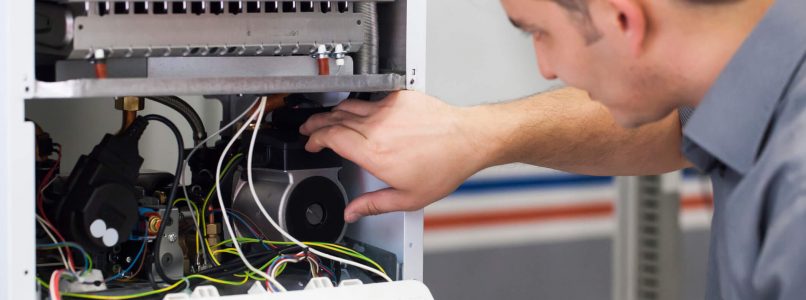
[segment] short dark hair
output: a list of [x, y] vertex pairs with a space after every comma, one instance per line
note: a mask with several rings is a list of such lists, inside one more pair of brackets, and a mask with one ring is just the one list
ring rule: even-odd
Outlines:
[[[586, 41], [586, 44], [590, 45], [598, 41], [602, 36], [602, 34], [593, 22], [589, 9], [588, 2], [591, 0], [552, 0], [567, 11], [570, 17], [576, 24]], [[700, 5], [725, 4], [739, 2], [744, 0], [680, 0], [689, 4]]]

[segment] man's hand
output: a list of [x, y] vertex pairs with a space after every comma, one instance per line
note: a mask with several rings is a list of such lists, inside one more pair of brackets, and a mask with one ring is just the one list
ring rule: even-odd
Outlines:
[[379, 102], [345, 101], [331, 112], [313, 116], [299, 131], [311, 137], [305, 149], [313, 152], [329, 147], [343, 157], [356, 163], [388, 184], [390, 188], [366, 194], [351, 202], [345, 212], [345, 220], [352, 223], [362, 216], [394, 211], [419, 209], [450, 194], [468, 177], [484, 168], [500, 164], [520, 162], [576, 173], [594, 175], [636, 175], [659, 174], [688, 166], [680, 151], [681, 133], [680, 122], [676, 112], [658, 122], [635, 129], [625, 129], [616, 124], [608, 111], [600, 104], [590, 100], [587, 92], [566, 88], [544, 93], [516, 101], [465, 108], [450, 106], [432, 97], [417, 92], [397, 92]]
[[422, 93], [404, 91], [395, 93], [378, 102], [369, 102], [357, 100], [346, 100], [331, 112], [312, 116], [300, 129], [300, 133], [311, 136], [305, 150], [316, 152], [328, 147], [343, 157], [354, 162], [390, 186], [385, 189], [365, 194], [352, 201], [345, 210], [345, 221], [356, 222], [360, 217], [394, 211], [408, 211], [420, 209], [450, 194], [466, 179], [486, 166], [484, 162], [484, 143], [475, 140], [470, 124], [463, 124], [468, 118], [462, 117], [463, 109], [449, 105]]

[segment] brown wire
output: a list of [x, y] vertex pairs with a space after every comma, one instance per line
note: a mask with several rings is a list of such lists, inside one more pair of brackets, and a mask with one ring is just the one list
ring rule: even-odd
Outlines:
[[130, 277], [118, 280], [121, 281], [126, 282], [134, 280], [135, 277], [139, 274], [142, 269], [148, 253], [148, 247], [147, 244], [143, 250], [142, 259], [141, 257], [140, 262], [137, 269], [136, 270]]

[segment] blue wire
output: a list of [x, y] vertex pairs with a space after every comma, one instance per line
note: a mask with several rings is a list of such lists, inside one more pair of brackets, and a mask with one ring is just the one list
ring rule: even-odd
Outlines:
[[[258, 240], [262, 240], [263, 239], [243, 218], [237, 214], [232, 212], [233, 211], [227, 211], [229, 215], [236, 219], [237, 220], [241, 223], [249, 230], [251, 234], [257, 238]], [[269, 250], [269, 248], [265, 243], [261, 242], [260, 243], [265, 249]], [[220, 214], [222, 212], [219, 210], [218, 210], [213, 211]]]
[[82, 254], [83, 264], [85, 271], [90, 271], [87, 269], [89, 266], [89, 259], [88, 261], [89, 256], [87, 252], [79, 245], [75, 243], [71, 242], [61, 242], [63, 243], [40, 244], [36, 245], [37, 249], [38, 248], [68, 247], [73, 248], [79, 250]]
[[144, 252], [146, 246], [148, 241], [148, 238], [139, 238], [143, 240], [141, 247], [129, 266], [125, 269], [119, 273], [106, 279], [105, 278], [105, 282], [109, 282], [123, 277], [126, 273], [130, 272], [137, 263]]

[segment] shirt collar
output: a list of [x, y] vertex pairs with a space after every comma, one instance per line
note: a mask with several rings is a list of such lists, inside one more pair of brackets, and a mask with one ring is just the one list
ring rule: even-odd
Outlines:
[[708, 170], [714, 167], [717, 160], [743, 175], [753, 166], [779, 101], [784, 95], [806, 52], [806, 19], [803, 14], [806, 10], [806, 1], [798, 0], [778, 0], [769, 10], [727, 65], [688, 121], [683, 131], [683, 152], [691, 162], [703, 170]]

